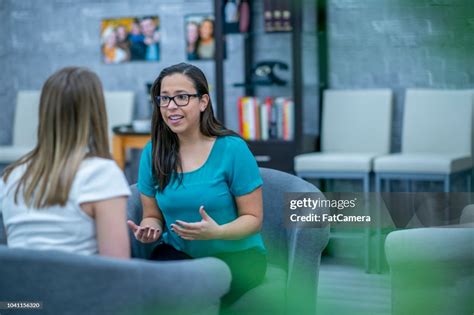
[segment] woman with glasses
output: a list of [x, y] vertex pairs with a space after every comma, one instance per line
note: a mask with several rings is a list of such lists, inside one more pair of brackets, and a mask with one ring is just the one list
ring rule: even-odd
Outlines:
[[137, 240], [146, 243], [154, 242], [162, 236], [162, 242], [153, 251], [152, 260], [174, 260], [213, 256], [224, 260], [230, 268], [232, 275], [231, 291], [223, 298], [223, 305], [229, 305], [245, 292], [261, 283], [266, 271], [266, 260], [265, 249], [260, 232], [263, 215], [261, 180], [256, 162], [245, 142], [235, 133], [225, 128], [214, 116], [206, 78], [200, 69], [190, 64], [181, 63], [164, 69], [153, 84], [151, 92], [155, 106], [152, 119], [152, 139], [143, 150], [139, 170], [138, 183], [143, 209], [143, 218], [139, 225], [133, 222], [128, 222]]

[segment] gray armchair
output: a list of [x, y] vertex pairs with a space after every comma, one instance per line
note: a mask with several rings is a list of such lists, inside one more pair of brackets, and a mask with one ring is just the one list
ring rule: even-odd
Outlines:
[[464, 209], [459, 225], [440, 227], [420, 228], [396, 231], [389, 234], [385, 244], [386, 253], [391, 272], [392, 294], [392, 315], [414, 314], [427, 315], [470, 315], [474, 314], [474, 302], [473, 298], [474, 286], [474, 205], [470, 205]]
[[[127, 261], [98, 256], [84, 256], [56, 251], [40, 251], [9, 248], [0, 243], [0, 302], [43, 302], [42, 310], [22, 310], [17, 312], [22, 314], [55, 315], [59, 314], [78, 315], [87, 314], [96, 315], [149, 315], [156, 314], [165, 315], [188, 314], [215, 315], [219, 313], [220, 298], [228, 291], [231, 276], [228, 267], [220, 260], [213, 258], [206, 258], [180, 262], [154, 262], [135, 259]], [[12, 310], [0, 309], [1, 314], [17, 314]], [[0, 215], [0, 235], [3, 235], [3, 223]]]
[[[262, 315], [269, 314], [273, 315], [282, 314], [314, 315], [316, 311], [317, 285], [321, 253], [327, 244], [329, 235], [329, 227], [287, 229], [285, 225], [283, 208], [285, 203], [284, 198], [285, 192], [320, 192], [315, 186], [295, 176], [282, 172], [270, 169], [260, 168], [263, 181], [263, 192], [264, 214], [262, 233], [268, 252], [268, 266], [266, 276], [263, 283], [259, 286], [249, 291], [231, 306], [228, 313], [242, 315], [255, 314]], [[142, 210], [138, 192], [135, 186], [132, 186], [132, 196], [129, 200], [129, 217], [136, 222], [141, 220]], [[149, 258], [154, 245], [145, 245], [137, 241], [132, 241], [132, 256], [144, 258]], [[326, 210], [319, 209], [319, 214]]]

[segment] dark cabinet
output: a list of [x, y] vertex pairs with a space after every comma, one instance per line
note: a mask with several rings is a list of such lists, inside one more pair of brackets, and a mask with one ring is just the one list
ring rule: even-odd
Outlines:
[[[315, 43], [317, 39], [315, 31], [311, 33], [303, 30], [303, 0], [287, 0], [287, 4], [291, 10], [291, 31], [275, 33], [265, 33], [264, 6], [264, 1], [249, 1], [251, 16], [248, 33], [224, 34], [224, 14], [217, 14], [224, 11], [225, 0], [215, 0], [215, 39], [216, 43], [215, 60], [215, 89], [217, 117], [233, 130], [239, 131], [239, 112], [238, 107], [239, 97], [248, 96], [258, 97], [263, 104], [267, 97], [281, 97], [291, 100], [294, 104], [289, 120], [292, 127], [291, 138], [284, 140], [270, 135], [269, 139], [247, 140], [249, 146], [261, 167], [267, 167], [293, 173], [293, 157], [303, 152], [303, 105], [305, 101], [303, 89], [313, 89], [312, 93], [316, 96], [308, 106], [318, 106], [318, 94], [319, 84], [315, 83], [310, 87], [303, 82], [303, 40], [310, 38]], [[277, 74], [276, 79], [268, 80], [268, 76], [258, 77], [255, 70], [261, 70], [260, 74], [273, 67], [274, 72], [269, 75]], [[263, 69], [255, 69], [263, 63], [269, 66]], [[316, 66], [314, 70], [308, 70], [317, 76]], [[316, 60], [315, 51], [311, 57]]]

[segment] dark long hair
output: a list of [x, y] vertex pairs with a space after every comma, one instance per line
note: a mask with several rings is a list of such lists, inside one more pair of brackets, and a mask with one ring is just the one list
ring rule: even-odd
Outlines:
[[[181, 159], [179, 155], [179, 150], [180, 146], [178, 136], [166, 125], [161, 114], [159, 105], [155, 97], [160, 95], [162, 80], [166, 77], [173, 74], [181, 74], [186, 76], [192, 81], [195, 88], [200, 97], [205, 94], [209, 94], [208, 83], [204, 74], [200, 69], [193, 65], [185, 63], [180, 63], [168, 67], [162, 70], [158, 77], [154, 82], [151, 88], [151, 95], [153, 100], [154, 106], [152, 118], [152, 157], [153, 173], [154, 177], [157, 182], [159, 191], [163, 191], [170, 181], [173, 172], [182, 172]], [[209, 97], [209, 103], [205, 110], [200, 113], [200, 132], [204, 135], [209, 137], [224, 136], [230, 135], [240, 137], [238, 134], [228, 129], [220, 122], [215, 118], [211, 101]], [[182, 174], [180, 174], [180, 182], [182, 179]]]

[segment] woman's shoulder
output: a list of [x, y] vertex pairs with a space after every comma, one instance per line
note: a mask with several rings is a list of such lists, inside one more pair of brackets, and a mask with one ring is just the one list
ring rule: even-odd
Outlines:
[[152, 150], [152, 142], [150, 139], [144, 147], [143, 146], [143, 151], [146, 152], [151, 152]]
[[114, 171], [121, 170], [113, 159], [97, 157], [89, 157], [84, 159], [81, 164], [79, 168], [78, 175], [84, 175], [92, 173], [109, 173]]
[[222, 141], [231, 144], [246, 144], [245, 140], [243, 140], [240, 136], [231, 134], [230, 135], [226, 135], [220, 136], [219, 137]]
[[219, 137], [221, 140], [225, 145], [226, 150], [239, 151], [243, 149], [247, 149], [248, 147], [246, 141], [241, 138], [240, 136], [234, 135], [224, 135], [226, 136], [221, 136]]

